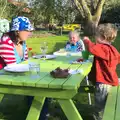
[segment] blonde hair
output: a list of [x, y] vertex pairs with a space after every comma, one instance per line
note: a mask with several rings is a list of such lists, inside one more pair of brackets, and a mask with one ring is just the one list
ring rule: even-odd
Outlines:
[[78, 37], [80, 37], [78, 32], [76, 31], [70, 31], [69, 33], [69, 37], [74, 34], [75, 35]]
[[98, 27], [96, 35], [97, 37], [98, 35], [102, 37], [109, 42], [113, 42], [115, 39], [117, 35], [117, 27], [116, 29], [115, 25], [108, 23], [104, 23], [106, 24], [100, 24]]

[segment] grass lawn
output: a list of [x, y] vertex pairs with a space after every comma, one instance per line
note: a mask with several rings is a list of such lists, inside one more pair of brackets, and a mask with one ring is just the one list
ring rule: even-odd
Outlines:
[[[0, 120], [25, 120], [25, 118], [27, 114], [28, 108], [26, 102], [26, 97], [22, 96], [12, 95], [6, 95], [2, 102], [1, 101], [0, 108]], [[47, 53], [53, 53], [55, 51], [59, 50], [59, 49], [64, 47], [67, 40], [68, 40], [68, 36], [67, 34], [62, 36], [58, 36], [45, 32], [40, 32], [42, 33], [36, 32], [37, 33], [33, 34], [33, 38], [30, 38], [27, 42], [28, 47], [32, 47], [33, 49], [32, 51], [38, 54], [40, 54], [40, 43], [44, 41], [46, 41], [48, 44], [48, 49]], [[76, 99], [77, 97], [78, 101], [75, 101], [78, 108], [82, 114], [84, 120], [93, 120], [88, 115], [87, 111], [89, 107], [88, 106], [88, 99], [87, 94], [82, 94], [75, 97]], [[50, 109], [51, 113], [54, 113], [52, 117], [49, 119], [54, 120], [66, 120], [63, 113], [61, 109], [60, 110], [58, 103], [57, 105], [55, 100], [51, 102]], [[120, 47], [119, 42], [120, 38], [120, 34], [119, 34], [116, 40], [113, 45], [120, 51]]]
[[59, 50], [59, 49], [64, 47], [66, 42], [68, 39], [67, 35], [63, 35], [65, 36], [52, 36], [40, 38], [29, 38], [31, 39], [27, 40], [27, 43], [28, 47], [32, 47], [33, 48], [33, 52], [37, 53], [37, 54], [41, 53], [40, 48], [40, 44], [44, 41], [46, 41], [48, 45], [48, 49], [47, 53], [53, 53], [55, 51]]

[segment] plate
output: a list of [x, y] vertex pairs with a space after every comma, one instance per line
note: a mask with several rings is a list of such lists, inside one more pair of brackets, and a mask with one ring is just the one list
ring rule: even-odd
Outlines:
[[4, 69], [5, 71], [14, 72], [25, 72], [29, 71], [29, 66], [26, 64], [13, 64], [11, 65], [5, 66]]
[[70, 61], [70, 64], [81, 64], [83, 62], [74, 61]]
[[70, 72], [68, 73], [72, 75], [77, 74], [82, 74], [83, 72], [83, 70], [82, 69], [78, 70], [71, 69], [67, 72]]
[[[56, 58], [56, 55], [45, 55], [45, 59], [52, 59]], [[31, 57], [34, 57], [32, 58], [39, 59], [44, 59], [44, 56], [42, 55], [35, 55]]]

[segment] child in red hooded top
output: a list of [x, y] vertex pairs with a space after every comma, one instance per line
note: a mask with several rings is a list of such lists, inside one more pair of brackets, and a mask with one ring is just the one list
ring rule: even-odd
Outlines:
[[94, 60], [93, 65], [91, 71], [89, 75], [89, 78], [95, 86], [96, 90], [95, 91], [95, 112], [96, 110], [94, 117], [96, 117], [97, 120], [102, 120], [104, 109], [106, 101], [107, 96], [109, 91], [112, 86], [117, 86], [118, 84], [118, 77], [116, 71], [116, 67], [120, 62], [120, 55], [116, 48], [111, 45], [112, 41], [113, 43], [117, 35], [117, 30], [112, 24], [106, 23], [108, 24], [103, 24], [99, 25], [97, 30], [95, 38], [96, 42], [97, 43], [92, 43], [89, 39], [88, 37], [84, 37], [84, 42], [88, 51], [94, 55]]

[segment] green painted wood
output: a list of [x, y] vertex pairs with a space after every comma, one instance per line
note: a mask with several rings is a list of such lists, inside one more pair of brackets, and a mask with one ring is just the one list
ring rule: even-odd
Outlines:
[[84, 77], [83, 75], [79, 74], [77, 75], [72, 75], [62, 86], [63, 89], [77, 89], [80, 85], [80, 84], [82, 81]]
[[[53, 66], [55, 65], [47, 62], [45, 62], [47, 63], [43, 62], [41, 63], [40, 64], [40, 78], [35, 79], [31, 79], [30, 74], [29, 75], [29, 81], [28, 79], [24, 80], [24, 84], [23, 82], [24, 86], [31, 86], [35, 87], [37, 82], [39, 81], [48, 74], [48, 72], [52, 66]], [[40, 61], [39, 60], [39, 62], [40, 62]], [[48, 67], [49, 66], [51, 67]]]
[[58, 99], [58, 101], [61, 107], [68, 119], [69, 120], [83, 120], [77, 109], [74, 104], [72, 100], [71, 99], [67, 100], [64, 100]]
[[50, 74], [46, 74], [48, 75], [46, 76], [41, 80], [37, 82], [36, 83], [36, 87], [44, 88], [48, 88], [49, 87], [49, 83], [52, 83], [50, 82], [56, 79], [52, 78]]
[[4, 94], [0, 94], [0, 103], [4, 97]]
[[8, 75], [0, 75], [0, 84], [7, 85], [11, 85], [11, 82], [13, 77]]
[[[31, 78], [27, 75], [22, 76], [18, 75], [18, 76], [12, 78], [11, 81], [11, 85], [16, 86], [23, 86], [24, 85], [24, 81], [27, 80], [29, 80]], [[14, 73], [13, 72], [13, 74], [14, 74]], [[18, 74], [19, 74], [19, 73], [18, 72]]]
[[72, 75], [63, 85], [63, 89], [77, 89], [80, 85], [80, 84], [86, 75], [88, 75], [89, 71], [90, 72], [92, 65], [92, 64], [90, 61], [89, 63], [85, 63], [81, 65], [78, 69], [83, 70], [83, 73], [75, 75]]
[[[62, 84], [69, 78], [57, 78], [53, 80], [49, 83], [49, 88], [51, 88], [62, 89]], [[71, 68], [71, 64], [61, 64], [60, 68], [63, 69], [68, 69], [69, 68], [70, 69]]]
[[[53, 82], [54, 84], [55, 79], [50, 75], [50, 71], [54, 70], [58, 67], [62, 68], [63, 69], [70, 68], [68, 67], [72, 65], [71, 64], [67, 64], [59, 63], [61, 64], [56, 63], [56, 64], [53, 65], [55, 66], [49, 67], [48, 75], [46, 76], [41, 80], [36, 83], [36, 87], [40, 87], [44, 88], [42, 87], [46, 88], [50, 87], [48, 88], [53, 88], [49, 86], [51, 85], [50, 84]], [[57, 82], [59, 86], [60, 87], [56, 86], [56, 88], [61, 88], [61, 85], [57, 79]], [[63, 81], [62, 79], [61, 83]]]
[[[26, 80], [24, 82], [24, 86], [34, 86], [39, 87], [37, 86], [42, 87], [44, 86], [40, 83], [42, 83], [44, 84], [44, 81], [46, 86], [45, 87], [49, 86], [46, 84], [49, 84], [49, 80], [48, 83], [44, 80], [43, 81], [44, 77], [46, 77], [51, 73], [49, 72], [60, 66], [61, 63], [57, 63], [55, 60], [55, 62], [43, 61], [45, 62], [41, 61], [43, 62], [40, 61], [40, 78], [35, 80], [30, 80], [32, 79]], [[49, 77], [50, 81], [52, 80], [51, 77]], [[42, 82], [41, 81], [42, 79]]]
[[28, 115], [26, 119], [27, 120], [39, 120], [40, 113], [42, 109], [45, 99], [45, 97], [35, 97], [30, 108]]
[[56, 56], [58, 57], [54, 60], [56, 61], [60, 62], [59, 61], [66, 64], [69, 63], [69, 62], [77, 59], [81, 57], [77, 56], [72, 56], [68, 57], [64, 56]]
[[[43, 62], [45, 63], [40, 64], [41, 72], [40, 78], [38, 79], [33, 79], [35, 80], [31, 79], [29, 72], [28, 74], [28, 72], [24, 73], [19, 73], [5, 72], [8, 74], [6, 76], [2, 75], [3, 79], [1, 80], [0, 84], [9, 84], [21, 86], [30, 86], [34, 87], [37, 81], [38, 81], [48, 74], [47, 71], [51, 71], [50, 70], [48, 66], [49, 64], [50, 68], [54, 66], [55, 65], [51, 63], [47, 63]], [[26, 60], [25, 64], [27, 62]]]
[[48, 73], [46, 72], [41, 72], [40, 75], [40, 77], [35, 79], [31, 78], [30, 75], [27, 77], [29, 79], [24, 79], [23, 86], [27, 86], [30, 87], [28, 86], [35, 87], [36, 87], [36, 83], [46, 76]]
[[11, 72], [7, 72], [3, 70], [0, 70], [0, 84], [8, 85], [12, 84], [10, 85], [18, 85], [22, 86], [23, 85], [24, 77], [25, 77], [27, 76], [25, 75], [29, 73], [22, 73]]
[[69, 99], [73, 97], [77, 94], [78, 91], [76, 90], [70, 90], [54, 89], [45, 89], [33, 87], [19, 86], [12, 86], [6, 85], [8, 86], [4, 85], [0, 85], [0, 93], [3, 94], [11, 94], [22, 95], [37, 96], [43, 97], [58, 98], [65, 99]]
[[109, 93], [106, 103], [104, 112], [103, 116], [103, 120], [114, 120], [115, 114], [116, 105], [117, 95], [117, 87], [112, 87]]
[[49, 83], [49, 88], [60, 89], [62, 89], [62, 84], [63, 86], [64, 82], [66, 82], [68, 78], [64, 79], [66, 78], [63, 79], [64, 78], [59, 79], [61, 78], [56, 78], [58, 79], [55, 79]]
[[[68, 80], [71, 75], [66, 78], [59, 78], [61, 79], [56, 78], [55, 80], [51, 81], [50, 85], [49, 83], [49, 88], [57, 88], [55, 89], [63, 88], [62, 85]], [[75, 70], [79, 68], [80, 64], [75, 65], [73, 64], [69, 65], [68, 63], [69, 66], [66, 66], [67, 64], [66, 65], [62, 64], [61, 67], [63, 69], [67, 68], [71, 69], [75, 69]]]
[[120, 85], [118, 88], [117, 100], [116, 105], [116, 109], [115, 120], [120, 120]]

